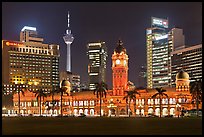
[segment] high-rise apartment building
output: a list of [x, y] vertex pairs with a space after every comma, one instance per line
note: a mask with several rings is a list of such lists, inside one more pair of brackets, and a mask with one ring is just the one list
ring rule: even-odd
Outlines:
[[197, 80], [202, 79], [202, 44], [198, 44], [200, 45], [195, 45], [193, 46], [180, 49], [176, 50], [172, 52], [171, 53], [171, 81], [172, 86], [175, 86], [175, 81], [177, 72], [182, 69], [188, 73], [190, 77], [190, 80], [191, 82]]
[[102, 82], [100, 81], [106, 82], [106, 67], [107, 53], [107, 48], [105, 44], [105, 42], [92, 42], [87, 44], [87, 53], [89, 61], [88, 66], [89, 84], [89, 88], [90, 90], [94, 90], [96, 87], [96, 83]]
[[20, 41], [2, 40], [2, 83], [6, 91], [10, 93], [14, 91], [19, 90], [23, 87], [27, 87], [29, 91], [34, 91], [40, 88], [48, 92], [52, 90], [54, 86], [55, 87], [59, 85], [59, 45], [55, 44], [43, 44], [43, 38], [37, 38], [37, 32], [36, 28], [32, 27], [25, 26], [20, 33]]
[[172, 47], [168, 45], [168, 20], [166, 19], [164, 19], [152, 17], [151, 20], [152, 20], [151, 27], [146, 30], [146, 34], [147, 54], [147, 88], [152, 88], [161, 87], [159, 86], [165, 87], [170, 86], [170, 82], [171, 78], [170, 73], [170, 52], [172, 51]]

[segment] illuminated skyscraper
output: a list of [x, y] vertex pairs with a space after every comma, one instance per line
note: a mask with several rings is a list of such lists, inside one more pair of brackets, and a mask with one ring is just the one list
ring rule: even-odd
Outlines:
[[8, 94], [23, 87], [27, 87], [29, 91], [34, 91], [37, 89], [41, 88], [47, 92], [51, 91], [54, 87], [59, 86], [59, 45], [55, 44], [47, 44], [43, 43], [43, 38], [38, 37], [36, 27], [31, 27], [25, 26], [20, 33], [20, 41], [2, 40], [2, 83]]
[[105, 44], [105, 42], [92, 42], [87, 45], [87, 53], [89, 61], [88, 66], [89, 84], [89, 88], [90, 90], [94, 90], [95, 88], [95, 84], [101, 82], [101, 81], [106, 82], [106, 67], [107, 53], [107, 48]]
[[190, 81], [192, 82], [193, 81], [202, 79], [202, 44], [198, 44], [200, 45], [196, 45], [188, 47], [187, 47], [173, 51], [172, 53], [171, 51], [171, 67], [172, 71], [171, 72], [172, 82], [172, 86], [175, 86], [176, 75], [178, 71], [182, 69], [188, 73], [190, 77]]
[[70, 46], [72, 43], [74, 39], [73, 35], [71, 34], [71, 30], [69, 28], [70, 24], [69, 26], [69, 18], [70, 16], [68, 11], [68, 27], [66, 31], [66, 33], [63, 37], [64, 41], [67, 45], [67, 58], [66, 71], [71, 72], [71, 51]]
[[151, 27], [146, 30], [147, 58], [147, 88], [152, 88], [161, 87], [159, 86], [165, 87], [170, 86], [170, 82], [171, 78], [170, 73], [170, 53], [172, 50], [172, 46], [168, 44], [168, 20], [166, 19], [164, 19], [152, 17], [151, 20], [152, 20]]

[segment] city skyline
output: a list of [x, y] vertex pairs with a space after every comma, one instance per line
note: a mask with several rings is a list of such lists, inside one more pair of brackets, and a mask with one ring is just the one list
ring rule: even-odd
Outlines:
[[81, 82], [88, 82], [88, 59], [86, 45], [90, 42], [105, 41], [108, 49], [107, 74], [107, 82], [110, 88], [112, 88], [112, 74], [111, 63], [112, 65], [111, 57], [119, 39], [122, 40], [129, 56], [129, 73], [128, 80], [132, 81], [137, 87], [139, 75], [139, 68], [146, 63], [146, 39], [145, 34], [147, 28], [151, 27], [151, 17], [168, 18], [169, 22], [169, 29], [176, 27], [183, 29], [185, 38], [185, 43], [187, 46], [191, 46], [202, 43], [202, 3], [197, 2], [197, 3], [190, 2], [170, 3], [165, 2], [163, 3], [155, 3], [130, 2], [126, 3], [116, 2], [78, 2], [76, 3], [72, 2], [62, 3], [29, 2], [25, 3], [17, 2], [8, 2], [10, 3], [2, 2], [2, 39], [9, 40], [19, 41], [19, 34], [23, 26], [27, 26], [36, 27], [39, 35], [44, 38], [45, 43], [55, 43], [60, 45], [60, 71], [65, 70], [66, 58], [66, 44], [64, 43], [63, 36], [67, 27], [67, 13], [69, 10], [70, 16], [70, 28], [75, 39], [72, 44], [71, 48], [72, 68], [72, 72], [81, 75]]

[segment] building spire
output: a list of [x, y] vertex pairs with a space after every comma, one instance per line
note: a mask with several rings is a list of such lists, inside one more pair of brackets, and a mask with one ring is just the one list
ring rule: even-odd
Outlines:
[[70, 25], [69, 23], [69, 19], [70, 15], [68, 10], [68, 29]]

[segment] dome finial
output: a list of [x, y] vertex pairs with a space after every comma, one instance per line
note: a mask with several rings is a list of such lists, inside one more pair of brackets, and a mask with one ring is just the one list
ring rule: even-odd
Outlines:
[[121, 53], [123, 51], [125, 53], [126, 53], [126, 49], [123, 47], [123, 43], [122, 40], [119, 39], [117, 45], [117, 46], [114, 51], [117, 53]]

